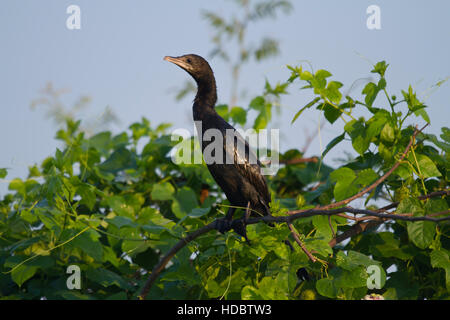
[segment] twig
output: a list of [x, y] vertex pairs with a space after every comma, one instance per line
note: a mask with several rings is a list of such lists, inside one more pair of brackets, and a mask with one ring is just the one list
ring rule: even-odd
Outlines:
[[[419, 196], [418, 197], [419, 200], [424, 200], [440, 196], [450, 195], [450, 189], [446, 189], [444, 190], [433, 192], [430, 193], [425, 195]], [[380, 211], [385, 211], [390, 209], [395, 208], [399, 205], [400, 202], [395, 202], [376, 210], [377, 211], [382, 212]]]
[[175, 254], [190, 242], [196, 238], [212, 230], [216, 227], [217, 220], [215, 220], [207, 225], [189, 234], [172, 247], [169, 251], [160, 261], [153, 269], [151, 274], [148, 280], [147, 280], [138, 297], [142, 300], [146, 297], [151, 287], [159, 275], [165, 268], [165, 267]]
[[330, 240], [329, 243], [330, 247], [333, 247], [339, 243], [345, 240], [363, 232], [369, 229], [372, 229], [378, 226], [384, 222], [382, 220], [379, 220], [375, 221], [361, 222], [354, 225], [349, 229], [345, 231], [341, 234]]
[[[295, 239], [305, 253], [311, 260], [316, 261], [314, 256], [306, 249], [298, 237], [292, 225], [293, 220], [319, 215], [324, 215], [329, 216], [346, 214], [344, 213], [362, 214], [366, 216], [364, 220], [371, 219], [375, 219], [372, 221], [359, 223], [351, 229], [336, 237], [329, 242], [331, 247], [347, 238], [362, 232], [370, 227], [381, 224], [384, 220], [388, 219], [410, 221], [422, 221], [441, 222], [450, 220], [450, 216], [439, 218], [434, 218], [431, 216], [411, 216], [411, 214], [400, 214], [382, 213], [379, 211], [385, 211], [398, 205], [399, 204], [392, 204], [376, 211], [370, 210], [357, 209], [350, 207], [345, 207], [329, 210], [329, 209], [343, 206], [367, 193], [375, 188], [394, 172], [406, 156], [414, 142], [415, 138], [428, 124], [419, 130], [415, 129], [410, 141], [405, 150], [400, 158], [389, 171], [371, 185], [350, 198], [325, 206], [313, 209], [305, 210], [296, 210], [288, 212], [288, 216], [266, 216], [247, 219], [246, 224], [255, 224], [260, 222], [273, 223], [287, 223]], [[173, 247], [168, 252], [153, 269], [151, 274], [140, 293], [139, 298], [144, 300], [151, 287], [159, 275], [165, 268], [167, 264], [178, 251], [199, 236], [217, 228], [218, 218], [209, 224], [191, 233], [182, 239]], [[422, 197], [425, 199], [429, 197], [441, 195], [448, 195], [448, 190], [444, 190]], [[442, 215], [450, 213], [450, 210], [435, 214]], [[294, 159], [290, 161], [298, 161], [301, 159]], [[358, 218], [353, 218], [359, 221], [363, 219]]]
[[[303, 210], [299, 212], [294, 211], [288, 212], [289, 216], [279, 216], [275, 217], [271, 216], [266, 216], [248, 219], [246, 224], [254, 224], [262, 221], [268, 223], [290, 223], [295, 220], [300, 218], [304, 218], [313, 216], [322, 215], [326, 216], [335, 215], [346, 212], [356, 214], [360, 214], [377, 217], [385, 219], [401, 220], [406, 221], [428, 221], [437, 223], [445, 221], [450, 220], [450, 216], [445, 217], [441, 218], [435, 218], [428, 216], [412, 216], [404, 214], [392, 214], [382, 213], [371, 210], [358, 209], [346, 206], [348, 207], [343, 207], [329, 210], [320, 208], [316, 209]], [[450, 212], [444, 212], [449, 214]]]
[[[368, 216], [356, 218], [348, 216], [345, 217], [359, 222], [341, 234], [334, 237], [329, 243], [330, 246], [333, 247], [337, 244], [345, 240], [363, 232], [369, 229], [372, 229], [377, 227], [383, 223], [385, 219], [377, 217], [372, 217]], [[445, 191], [441, 191], [435, 192], [419, 197], [420, 200], [424, 200], [426, 199], [443, 195], [450, 194], [450, 189]], [[448, 214], [450, 210], [429, 214], [428, 217], [433, 217]], [[411, 216], [411, 213], [407, 213], [403, 214], [395, 214], [400, 216]], [[377, 210], [378, 212], [383, 211], [387, 206]], [[361, 221], [365, 220], [370, 220], [371, 217], [373, 221], [363, 222]], [[340, 213], [339, 216], [343, 216]]]
[[[378, 217], [383, 219], [389, 219], [409, 221], [427, 221], [436, 222], [436, 223], [450, 220], [450, 215], [442, 218], [435, 218], [428, 216], [411, 216], [404, 214], [388, 214], [370, 210], [357, 209], [349, 207], [342, 207], [330, 210], [322, 209], [313, 209], [305, 210], [286, 216], [266, 216], [253, 218], [249, 218], [246, 222], [246, 224], [255, 224], [260, 222], [273, 223], [284, 223], [291, 224], [294, 220], [319, 215], [324, 215], [328, 216], [341, 214], [346, 212], [356, 214], [361, 214]], [[167, 264], [177, 252], [189, 243], [198, 237], [212, 230], [215, 230], [219, 219], [217, 219], [209, 224], [191, 233], [182, 239], [173, 247], [169, 251], [153, 269], [151, 274], [140, 293], [139, 298], [144, 300], [151, 287], [159, 275], [164, 269]], [[449, 211], [440, 212], [439, 215], [442, 215], [450, 213], [450, 209]], [[379, 221], [371, 221], [366, 224], [374, 223]], [[338, 238], [342, 236], [343, 235], [339, 235]]]
[[[319, 161], [317, 157], [310, 157], [308, 158], [297, 158], [285, 160], [279, 160], [279, 162], [280, 164], [291, 165], [303, 163], [307, 163], [311, 162], [316, 163]], [[265, 165], [269, 165], [272, 163], [269, 159], [268, 161], [260, 161]]]
[[332, 233], [332, 235], [333, 239], [336, 235], [335, 231], [334, 230], [332, 225], [331, 216], [328, 216], [328, 223]]
[[323, 123], [320, 123], [318, 130], [314, 132], [314, 134], [310, 135], [308, 131], [305, 127], [304, 133], [305, 132], [306, 139], [304, 147], [302, 149], [302, 153], [306, 153], [306, 152], [309, 148], [310, 145], [314, 140], [322, 128], [324, 127], [325, 123], [326, 122], [321, 122]]
[[317, 260], [307, 249], [303, 243], [300, 239], [296, 231], [290, 222], [289, 224], [288, 222], [288, 226], [295, 240], [300, 247], [303, 251], [308, 257], [312, 262], [316, 262]]
[[428, 124], [428, 122], [423, 128], [419, 130], [416, 128], [411, 138], [409, 143], [406, 148], [399, 160], [395, 163], [393, 167], [381, 177], [368, 187], [362, 190], [358, 193], [353, 196], [341, 201], [324, 206], [320, 207], [322, 209], [326, 209], [335, 208], [340, 206], [345, 205], [371, 191], [374, 189], [390, 176], [398, 167], [406, 156], [414, 142], [415, 138], [419, 133], [423, 131]]
[[287, 160], [280, 160], [280, 163], [283, 164], [290, 165], [302, 163], [306, 163], [311, 162], [316, 163], [319, 161], [317, 157], [311, 157], [309, 158], [298, 158]]

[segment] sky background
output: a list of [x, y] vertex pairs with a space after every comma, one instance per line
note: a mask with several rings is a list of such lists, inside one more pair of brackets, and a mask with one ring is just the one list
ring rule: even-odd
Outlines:
[[[60, 99], [70, 107], [83, 95], [91, 96], [92, 102], [78, 115], [84, 119], [91, 119], [109, 106], [121, 121], [110, 128], [116, 133], [145, 116], [154, 125], [164, 122], [171, 122], [174, 128], [186, 128], [193, 132], [191, 108], [193, 95], [178, 102], [174, 99], [175, 90], [183, 85], [189, 75], [161, 59], [166, 55], [178, 56], [187, 53], [194, 53], [207, 57], [214, 47], [210, 40], [214, 32], [202, 16], [202, 10], [215, 11], [228, 18], [238, 9], [232, 0], [197, 0], [193, 1], [171, 0], [159, 1], [65, 0], [1, 0], [0, 8], [0, 168], [8, 168], [8, 176], [0, 182], [0, 197], [7, 192], [8, 181], [16, 177], [26, 178], [29, 165], [38, 164], [48, 156], [53, 154], [60, 143], [54, 138], [57, 127], [47, 116], [45, 107], [31, 108], [31, 102], [42, 96], [41, 91], [50, 82], [55, 88], [69, 90]], [[428, 106], [432, 125], [426, 131], [438, 135], [442, 126], [449, 126], [450, 88], [448, 81], [436, 90], [428, 90], [437, 82], [450, 76], [450, 0], [412, 1], [319, 0], [315, 1], [292, 1], [294, 9], [289, 16], [282, 15], [250, 26], [248, 39], [255, 44], [265, 35], [279, 39], [281, 54], [260, 63], [249, 63], [243, 70], [239, 88], [247, 89], [247, 95], [237, 104], [246, 107], [251, 98], [262, 93], [266, 77], [273, 83], [290, 77], [285, 65], [308, 60], [315, 69], [326, 69], [332, 73], [334, 79], [344, 83], [344, 93], [355, 80], [373, 76], [370, 63], [386, 60], [390, 65], [386, 76], [390, 94], [401, 96], [400, 90], [411, 84]], [[305, 146], [305, 132], [314, 133], [323, 119], [313, 110], [306, 112], [292, 126], [290, 122], [297, 110], [310, 101], [310, 94], [292, 88], [290, 95], [281, 99], [281, 114], [275, 117], [272, 127], [281, 129], [281, 151]], [[229, 67], [218, 58], [208, 59], [215, 73], [218, 87], [219, 102], [229, 102], [231, 79]], [[338, 120], [335, 126], [325, 125], [304, 156], [318, 155], [330, 140], [342, 132], [343, 121]], [[67, 7], [76, 3], [81, 9], [81, 30], [66, 29]], [[381, 8], [381, 30], [368, 30], [366, 8], [374, 3]], [[349, 143], [343, 143], [327, 156], [330, 161], [343, 155], [344, 151], [355, 154]], [[386, 106], [384, 99], [376, 99], [379, 106]], [[352, 94], [360, 92], [364, 84], [355, 88]], [[424, 122], [420, 117], [415, 121], [421, 126]], [[230, 44], [229, 51], [237, 49]]]

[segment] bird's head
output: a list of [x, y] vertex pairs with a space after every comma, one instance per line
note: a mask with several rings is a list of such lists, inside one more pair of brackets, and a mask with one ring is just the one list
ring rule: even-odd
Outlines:
[[175, 57], [165, 56], [164, 60], [171, 62], [175, 64], [183, 69], [187, 72], [195, 79], [198, 84], [205, 81], [210, 81], [211, 77], [213, 74], [212, 70], [210, 66], [206, 60], [200, 56], [194, 54], [182, 55], [184, 56]]

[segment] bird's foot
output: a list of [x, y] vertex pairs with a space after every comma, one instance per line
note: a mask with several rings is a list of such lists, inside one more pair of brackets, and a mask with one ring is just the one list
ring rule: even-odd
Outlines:
[[237, 219], [232, 221], [231, 226], [231, 227], [236, 233], [244, 238], [249, 245], [250, 243], [250, 241], [247, 236], [246, 229], [246, 219], [244, 218], [242, 219]]
[[231, 230], [232, 228], [232, 222], [230, 219], [226, 218], [216, 219], [216, 228], [219, 232], [223, 234]]
[[229, 231], [233, 229], [237, 234], [245, 238], [246, 242], [250, 243], [246, 233], [246, 222], [245, 224], [246, 219], [245, 218], [241, 219], [230, 220], [226, 218], [216, 219], [216, 224], [215, 229], [219, 231], [220, 233], [224, 234]]

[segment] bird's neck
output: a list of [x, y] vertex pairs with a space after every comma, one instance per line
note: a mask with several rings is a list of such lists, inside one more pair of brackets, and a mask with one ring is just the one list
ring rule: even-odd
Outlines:
[[216, 103], [217, 99], [216, 85], [215, 81], [214, 76], [212, 76], [205, 79], [197, 82], [198, 89], [196, 97], [195, 97], [193, 106], [194, 120], [203, 120], [204, 116], [211, 113], [211, 112], [215, 113], [214, 107]]

